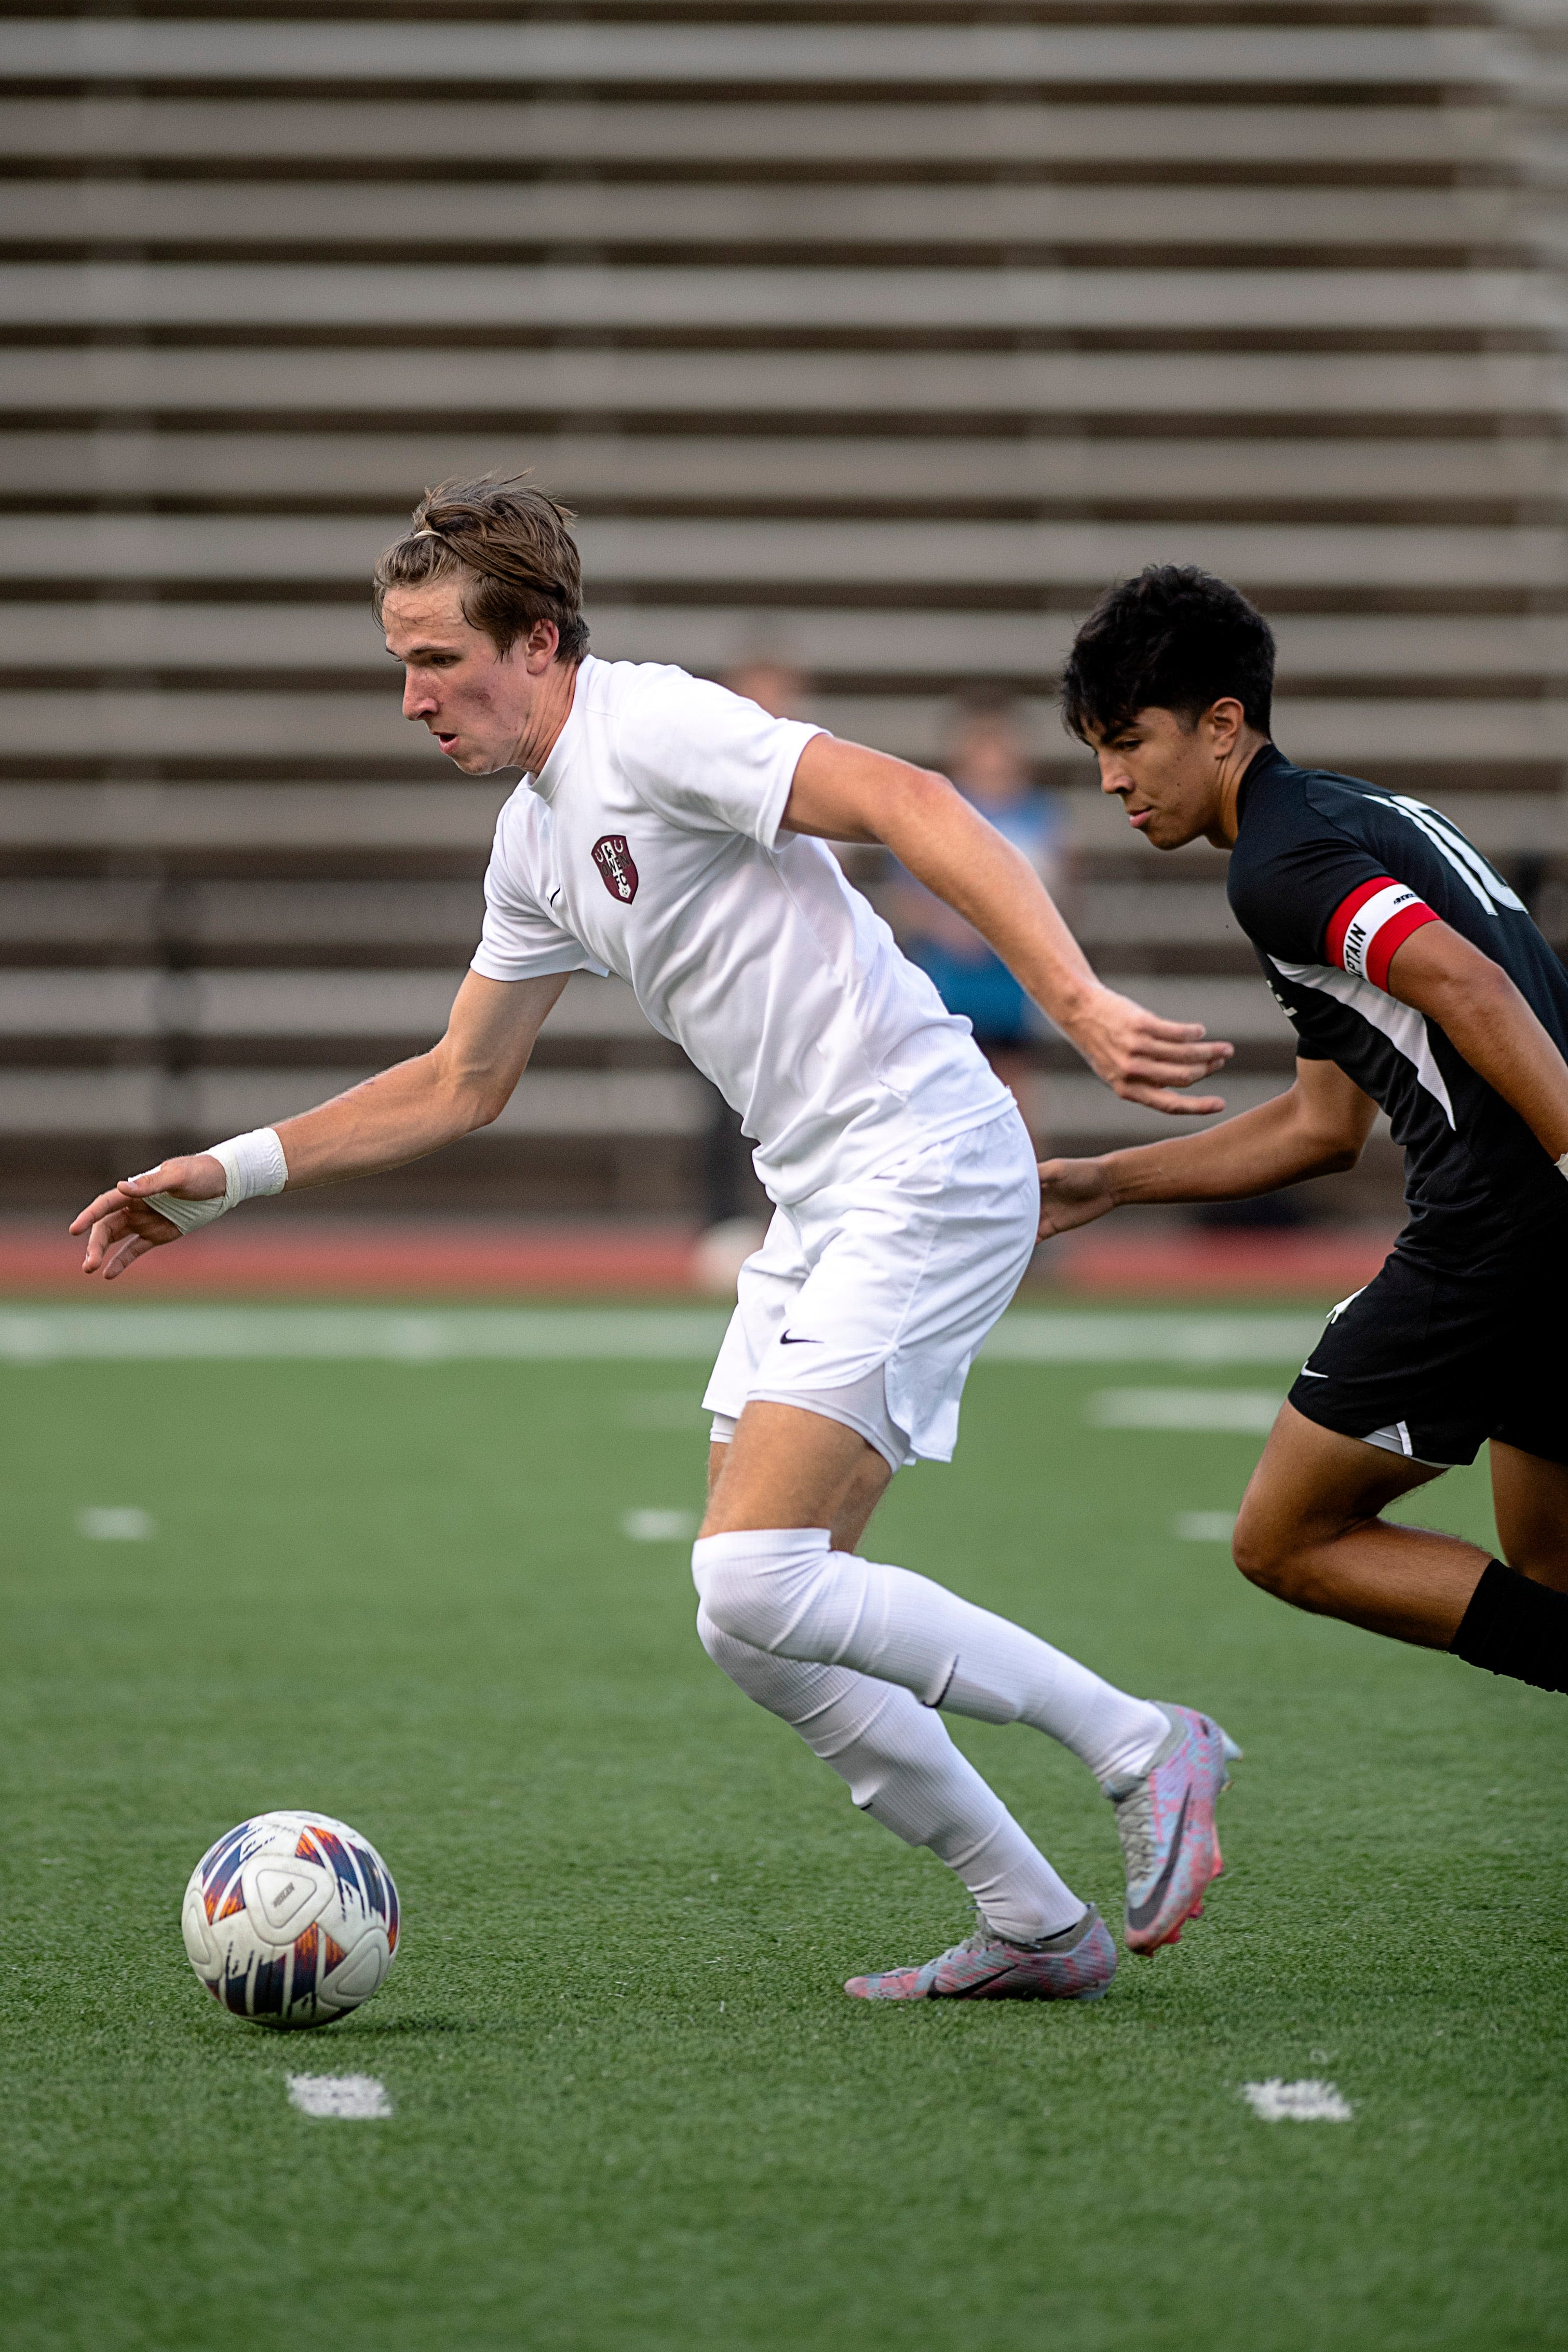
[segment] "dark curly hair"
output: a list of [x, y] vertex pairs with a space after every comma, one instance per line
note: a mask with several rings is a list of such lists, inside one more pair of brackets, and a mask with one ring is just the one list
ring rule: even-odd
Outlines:
[[1064, 724], [1081, 740], [1112, 737], [1143, 708], [1171, 709], [1191, 725], [1219, 698], [1231, 696], [1241, 702], [1248, 726], [1265, 736], [1269, 732], [1276, 647], [1268, 624], [1237, 588], [1194, 566], [1155, 565], [1108, 590], [1075, 635], [1060, 691]]

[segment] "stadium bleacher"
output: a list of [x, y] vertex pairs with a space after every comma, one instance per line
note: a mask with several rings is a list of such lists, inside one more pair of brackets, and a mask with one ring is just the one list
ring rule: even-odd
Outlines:
[[[954, 690], [1000, 685], [1021, 696], [1042, 780], [1073, 794], [1075, 922], [1102, 971], [1238, 1040], [1237, 1106], [1275, 1090], [1289, 1039], [1226, 912], [1217, 855], [1159, 861], [1119, 825], [1053, 715], [1054, 677], [1075, 620], [1106, 581], [1152, 560], [1200, 561], [1239, 581], [1279, 625], [1284, 747], [1441, 802], [1509, 869], [1561, 948], [1568, 931], [1568, 32], [1551, 0], [583, 0], [568, 10], [360, 5], [315, 22], [240, 0], [189, 16], [7, 14], [0, 117], [0, 548], [9, 651], [0, 680], [0, 1171], [9, 1206], [54, 1209], [133, 1160], [288, 1111], [434, 1037], [476, 934], [486, 843], [504, 786], [450, 782], [407, 725], [365, 600], [368, 566], [426, 482], [469, 469], [525, 467], [578, 509], [595, 650], [717, 671], [763, 655], [810, 674], [810, 711], [843, 733], [931, 758]], [[439, 1163], [363, 1187], [357, 1204], [701, 1216], [711, 1189], [715, 1098], [615, 983], [574, 980], [509, 1114]], [[1151, 1125], [1047, 1051], [1030, 1108], [1043, 1135], [1072, 1150]]]

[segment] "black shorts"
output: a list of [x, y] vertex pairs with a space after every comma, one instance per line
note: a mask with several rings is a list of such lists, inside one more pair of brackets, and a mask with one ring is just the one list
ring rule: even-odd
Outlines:
[[1461, 1265], [1394, 1251], [1371, 1284], [1333, 1310], [1322, 1337], [1289, 1392], [1289, 1402], [1305, 1417], [1331, 1430], [1436, 1465], [1468, 1465], [1490, 1438], [1552, 1462], [1568, 1464], [1568, 1374], [1563, 1351], [1568, 1332], [1568, 1219], [1542, 1233]]

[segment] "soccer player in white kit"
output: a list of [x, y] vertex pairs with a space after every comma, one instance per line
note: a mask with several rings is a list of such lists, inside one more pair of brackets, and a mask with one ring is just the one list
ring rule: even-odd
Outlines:
[[1220, 1108], [1178, 1091], [1220, 1066], [1230, 1052], [1100, 986], [1028, 864], [939, 776], [791, 720], [672, 667], [590, 657], [568, 514], [525, 482], [490, 480], [430, 492], [376, 570], [376, 611], [406, 678], [403, 709], [465, 774], [524, 771], [497, 824], [480, 943], [439, 1045], [307, 1113], [123, 1181], [80, 1213], [87, 1271], [116, 1277], [140, 1255], [250, 1197], [400, 1165], [495, 1118], [509, 1099], [571, 971], [615, 972], [741, 1115], [776, 1213], [763, 1244], [742, 1270], [736, 1308], [704, 1399], [713, 1416], [709, 1509], [692, 1555], [700, 1637], [712, 1659], [847, 1780], [856, 1804], [956, 1871], [977, 1904], [976, 1932], [931, 1961], [851, 1980], [860, 1998], [1099, 1998], [1115, 1971], [1116, 1948], [1098, 1912], [1072, 1892], [947, 1735], [941, 1711], [1036, 1727], [1081, 1758], [1112, 1801], [1128, 1863], [1127, 1946], [1145, 1953], [1176, 1938], [1221, 1865], [1212, 1816], [1232, 1745], [1195, 1710], [1129, 1696], [1029, 1633], [916, 1574], [861, 1559], [856, 1547], [889, 1476], [905, 1463], [951, 1457], [967, 1367], [1024, 1275], [1037, 1237], [1040, 1193], [1032, 1144], [1013, 1099], [825, 845], [829, 839], [879, 842], [973, 925], [1116, 1092], [1173, 1113]]

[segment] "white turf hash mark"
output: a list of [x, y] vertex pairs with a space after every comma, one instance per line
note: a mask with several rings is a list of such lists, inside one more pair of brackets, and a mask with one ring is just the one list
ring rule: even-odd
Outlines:
[[1229, 1543], [1236, 1523], [1237, 1514], [1229, 1511], [1194, 1511], [1179, 1514], [1172, 1523], [1172, 1533], [1178, 1539], [1187, 1541]]
[[644, 1508], [626, 1512], [620, 1522], [622, 1533], [631, 1540], [642, 1542], [688, 1541], [695, 1537], [699, 1523], [698, 1515], [686, 1509]]
[[1316, 2077], [1288, 2083], [1276, 2077], [1258, 2083], [1248, 2083], [1242, 2086], [1243, 2095], [1258, 2118], [1270, 2122], [1319, 2120], [1339, 2122], [1352, 2120], [1353, 2110], [1333, 2084]]
[[142, 1540], [151, 1538], [155, 1531], [153, 1520], [146, 1511], [137, 1507], [88, 1507], [79, 1513], [76, 1530], [86, 1538], [99, 1540]]
[[299, 2110], [310, 2116], [349, 2119], [374, 2119], [390, 2117], [394, 2110], [384, 2085], [376, 2078], [358, 2074], [343, 2075], [291, 2074], [287, 2078], [289, 2101]]

